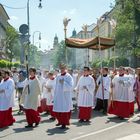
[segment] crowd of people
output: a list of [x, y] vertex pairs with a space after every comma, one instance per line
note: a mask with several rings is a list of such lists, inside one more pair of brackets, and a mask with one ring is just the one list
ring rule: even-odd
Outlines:
[[70, 120], [72, 111], [75, 107], [78, 114], [77, 118], [80, 123], [86, 122], [90, 122], [92, 115], [92, 111], [101, 111], [105, 115], [113, 114], [117, 116], [121, 119], [127, 118], [131, 117], [134, 113], [134, 105], [136, 101], [139, 112], [140, 110], [140, 67], [135, 70], [129, 67], [126, 68], [121, 66], [117, 70], [112, 70], [105, 67], [99, 70], [91, 69], [89, 67], [85, 67], [79, 71], [66, 68], [68, 67], [64, 64], [59, 64], [59, 70], [53, 71], [45, 71], [37, 70], [34, 68], [29, 68], [29, 77], [27, 77], [27, 72], [22, 70], [18, 71], [18, 73], [16, 69], [12, 70], [12, 75], [9, 70], [1, 69], [0, 72], [0, 129], [12, 125], [16, 121], [12, 114], [12, 109], [15, 103], [15, 96], [18, 96], [19, 109], [18, 114], [23, 113], [25, 114], [27, 123], [26, 128], [37, 127], [41, 120], [40, 112], [41, 113], [45, 112], [50, 114], [50, 120], [57, 120], [56, 126], [60, 126], [61, 129], [65, 129], [67, 125], [70, 125]]

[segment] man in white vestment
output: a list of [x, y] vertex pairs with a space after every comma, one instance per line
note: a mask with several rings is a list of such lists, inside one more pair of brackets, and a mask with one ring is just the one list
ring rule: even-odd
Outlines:
[[14, 107], [14, 95], [15, 85], [13, 80], [9, 77], [10, 75], [10, 71], [6, 70], [2, 70], [1, 72], [3, 79], [0, 83], [0, 128], [6, 127], [12, 125], [15, 121], [15, 120], [12, 115], [12, 107]]
[[81, 76], [75, 89], [78, 93], [78, 100], [79, 114], [78, 119], [79, 117], [79, 122], [85, 122], [83, 121], [89, 122], [89, 121], [91, 117], [92, 112], [92, 108], [94, 104], [93, 102], [94, 100], [95, 83], [95, 82], [92, 76], [88, 75], [90, 74], [90, 70], [89, 67], [84, 67], [84, 71], [83, 76]]
[[37, 127], [40, 121], [40, 116], [38, 111], [37, 111], [39, 103], [38, 97], [41, 93], [40, 85], [39, 81], [36, 76], [35, 73], [36, 75], [36, 69], [34, 68], [30, 68], [29, 71], [30, 76], [29, 78], [29, 82], [28, 80], [23, 90], [23, 97], [25, 94], [24, 106], [25, 110], [26, 118], [28, 125], [24, 127], [27, 127], [25, 128], [33, 127], [34, 122]]
[[61, 125], [61, 128], [64, 129], [67, 127], [65, 126], [70, 124], [69, 119], [70, 121], [70, 119], [72, 107], [72, 98], [71, 96], [72, 94], [73, 80], [70, 74], [68, 73], [67, 73], [66, 69], [66, 65], [64, 64], [60, 64], [60, 67], [59, 65], [61, 72], [61, 74], [56, 77], [56, 84], [54, 94], [54, 102], [53, 111], [55, 112], [57, 120], [58, 120], [58, 122], [57, 126], [60, 125]]
[[109, 108], [108, 113], [111, 114], [117, 115], [120, 119], [129, 118], [134, 112], [134, 94], [133, 89], [132, 91], [134, 85], [134, 81], [133, 78], [125, 74], [124, 75], [125, 69], [124, 67], [120, 67], [119, 70], [119, 74], [114, 77], [112, 81], [112, 92], [113, 90], [112, 97], [113, 97]]

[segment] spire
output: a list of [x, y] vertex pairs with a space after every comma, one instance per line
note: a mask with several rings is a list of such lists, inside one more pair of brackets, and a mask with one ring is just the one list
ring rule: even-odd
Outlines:
[[72, 37], [75, 38], [77, 33], [76, 32], [75, 27], [72, 33]]
[[55, 34], [53, 46], [55, 49], [57, 47], [59, 42], [58, 43], [58, 39], [57, 34]]

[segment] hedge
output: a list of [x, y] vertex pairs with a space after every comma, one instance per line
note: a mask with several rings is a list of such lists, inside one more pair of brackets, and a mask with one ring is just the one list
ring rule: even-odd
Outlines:
[[20, 66], [20, 62], [12, 62], [5, 60], [0, 60], [0, 68], [7, 68], [16, 67], [16, 68]]

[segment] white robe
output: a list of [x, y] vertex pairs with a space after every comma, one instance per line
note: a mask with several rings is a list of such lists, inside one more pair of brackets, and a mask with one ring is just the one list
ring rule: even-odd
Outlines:
[[0, 90], [5, 90], [5, 93], [0, 93], [0, 111], [8, 110], [9, 108], [14, 107], [14, 96], [15, 86], [14, 82], [10, 77], [9, 79], [5, 81], [3, 80], [1, 81], [0, 86]]
[[[95, 86], [95, 82], [92, 76], [91, 77], [90, 75], [86, 77], [82, 76], [80, 78], [77, 85], [76, 89], [78, 93], [78, 106], [83, 107], [92, 107], [94, 104], [94, 96]], [[83, 86], [86, 86], [87, 89], [84, 89]]]
[[[97, 80], [97, 84], [99, 87], [96, 94], [96, 98], [103, 99], [103, 97], [102, 90], [104, 94], [104, 99], [109, 99], [110, 87], [111, 82], [111, 78], [107, 75], [106, 77], [102, 77], [103, 79], [102, 78], [103, 82], [103, 86], [101, 82], [101, 76], [99, 76]], [[99, 83], [100, 81], [100, 85]]]
[[[30, 109], [37, 110], [37, 108], [39, 105], [39, 96], [41, 93], [40, 84], [38, 79], [36, 78], [32, 80], [29, 80], [25, 86], [23, 90], [23, 92], [22, 96], [26, 96], [25, 97], [23, 101], [24, 107], [26, 109]], [[27, 86], [29, 83], [29, 91], [30, 91], [28, 94], [28, 86]]]
[[46, 92], [47, 96], [47, 100], [46, 98], [47, 102], [47, 105], [53, 105], [54, 96], [54, 92], [56, 84], [56, 79], [53, 80], [49, 79], [46, 84], [46, 87], [51, 88], [51, 91], [46, 90], [48, 91]]
[[[66, 75], [62, 76], [63, 75], [58, 75], [56, 78], [56, 84], [54, 94], [54, 102], [53, 111], [56, 112], [70, 112], [71, 109], [72, 111], [72, 98], [71, 96], [72, 94], [73, 80], [70, 74], [66, 73]], [[64, 83], [62, 84], [58, 81], [61, 79], [65, 80], [64, 81]]]
[[134, 84], [134, 81], [132, 77], [126, 75], [122, 76], [116, 75], [112, 81], [113, 85], [113, 100], [117, 101], [126, 102], [133, 102], [134, 100], [134, 93], [132, 89]]

